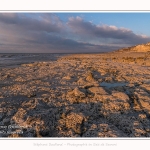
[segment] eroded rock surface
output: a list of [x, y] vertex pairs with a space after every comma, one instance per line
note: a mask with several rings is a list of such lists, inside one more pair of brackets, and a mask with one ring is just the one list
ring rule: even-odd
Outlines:
[[150, 58], [149, 52], [141, 53], [128, 53], [114, 52], [116, 53], [96, 54], [79, 54], [64, 56], [57, 60], [58, 61], [37, 62], [29, 64], [24, 64], [19, 67], [9, 68], [2, 68], [0, 72], [0, 137], [150, 137], [150, 67], [148, 61]]

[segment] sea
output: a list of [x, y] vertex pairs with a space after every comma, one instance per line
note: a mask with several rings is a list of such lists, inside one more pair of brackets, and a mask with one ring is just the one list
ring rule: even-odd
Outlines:
[[20, 66], [22, 64], [32, 63], [36, 62], [45, 61], [55, 61], [59, 58], [65, 55], [69, 55], [70, 54], [58, 53], [0, 53], [0, 68], [5, 68], [10, 67], [8, 68]]

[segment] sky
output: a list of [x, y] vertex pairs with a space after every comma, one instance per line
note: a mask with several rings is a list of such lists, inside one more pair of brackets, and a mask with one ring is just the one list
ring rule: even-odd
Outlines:
[[119, 12], [85, 12], [77, 13], [73, 12], [57, 13], [50, 12], [52, 13], [30, 13], [27, 12], [23, 13], [0, 13], [0, 53], [83, 53], [106, 52], [117, 50], [123, 48], [145, 43], [150, 42], [150, 29], [149, 31], [150, 23], [150, 13], [142, 13], [144, 12], [137, 13], [125, 12], [127, 13]]

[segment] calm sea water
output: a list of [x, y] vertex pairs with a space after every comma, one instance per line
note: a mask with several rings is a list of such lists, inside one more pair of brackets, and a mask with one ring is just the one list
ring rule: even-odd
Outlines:
[[27, 53], [29, 54], [25, 53], [26, 54], [18, 53], [12, 54], [8, 53], [4, 54], [4, 53], [2, 54], [1, 52], [0, 57], [0, 68], [11, 67], [15, 67], [25, 63], [31, 63], [41, 61], [54, 61], [58, 59], [60, 57], [65, 55], [69, 55], [67, 54], [56, 54], [52, 53], [54, 54], [47, 53], [49, 54], [41, 53], [43, 54], [39, 53], [41, 54], [37, 53], [39, 54], [35, 53], [37, 54], [33, 53], [35, 54]]

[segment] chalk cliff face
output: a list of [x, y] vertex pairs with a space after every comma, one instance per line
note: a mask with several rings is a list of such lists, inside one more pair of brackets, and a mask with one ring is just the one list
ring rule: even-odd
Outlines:
[[130, 52], [128, 51], [133, 52], [150, 52], [150, 42], [149, 42], [145, 44], [136, 45], [131, 47], [121, 49], [116, 52], [126, 52], [124, 51]]

